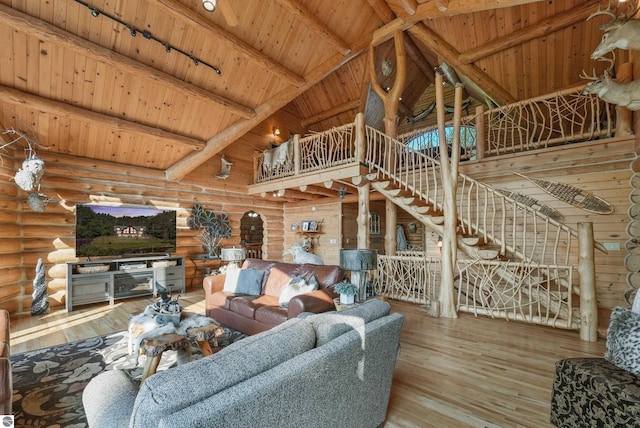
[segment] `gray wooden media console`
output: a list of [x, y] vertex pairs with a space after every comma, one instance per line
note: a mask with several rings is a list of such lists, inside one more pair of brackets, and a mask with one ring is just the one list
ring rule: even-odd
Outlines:
[[66, 311], [72, 311], [75, 306], [99, 302], [108, 302], [112, 305], [116, 299], [149, 295], [156, 296], [158, 284], [164, 287], [172, 294], [185, 292], [185, 258], [181, 256], [154, 256], [147, 257], [77, 262], [67, 262], [66, 289]]

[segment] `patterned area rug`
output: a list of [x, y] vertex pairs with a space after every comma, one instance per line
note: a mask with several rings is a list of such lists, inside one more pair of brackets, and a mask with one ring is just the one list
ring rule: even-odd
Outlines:
[[[85, 387], [92, 378], [103, 371], [115, 369], [126, 370], [134, 379], [139, 379], [142, 374], [146, 356], [140, 356], [138, 366], [134, 366], [134, 356], [128, 354], [128, 332], [120, 332], [15, 355], [11, 357], [13, 380], [13, 411], [16, 427], [85, 428], [87, 424], [82, 403], [82, 393]], [[175, 351], [167, 351], [163, 354], [158, 371], [168, 369], [176, 364], [177, 356]], [[223, 347], [245, 336], [241, 333], [225, 328], [226, 335], [218, 342]], [[195, 343], [192, 347], [192, 360], [203, 357]]]

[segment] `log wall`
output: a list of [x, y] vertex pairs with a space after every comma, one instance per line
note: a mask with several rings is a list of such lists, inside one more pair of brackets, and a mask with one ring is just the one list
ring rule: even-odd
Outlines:
[[[285, 226], [285, 242], [284, 247], [287, 251], [294, 243], [299, 243], [306, 237], [310, 237], [312, 241], [312, 247], [311, 252], [322, 258], [325, 264], [339, 264], [339, 252], [341, 240], [342, 228], [340, 220], [341, 216], [341, 204], [335, 201], [326, 203], [310, 203], [301, 205], [295, 204], [285, 204], [284, 222]], [[302, 221], [311, 221], [316, 220], [319, 224], [317, 232], [305, 232], [300, 229]], [[294, 257], [289, 253], [285, 253], [283, 259], [288, 262], [292, 262]], [[295, 225], [295, 230], [293, 230], [293, 225]]]
[[[44, 149], [37, 153], [47, 162], [40, 191], [51, 199], [44, 213], [33, 212], [26, 203], [27, 192], [23, 191], [10, 179], [21, 164], [24, 156], [21, 150], [2, 154], [3, 162], [0, 166], [0, 307], [14, 314], [30, 312], [31, 305], [32, 283], [38, 258], [42, 258], [46, 268], [50, 305], [54, 307], [63, 307], [65, 303], [65, 262], [75, 260], [75, 205], [91, 203], [120, 204], [175, 209], [177, 213], [177, 255], [195, 255], [204, 252], [195, 237], [201, 232], [187, 228], [187, 219], [193, 206], [198, 203], [208, 210], [227, 213], [233, 231], [231, 238], [223, 241], [224, 245], [240, 245], [240, 220], [247, 211], [254, 210], [262, 217], [264, 230], [264, 258], [281, 259], [284, 239], [283, 209], [281, 202], [247, 196], [246, 186], [252, 178], [250, 170], [232, 169], [230, 179], [217, 181], [214, 177], [220, 169], [220, 157], [213, 158], [178, 183], [166, 180], [163, 171], [140, 168], [59, 155], [49, 155]], [[195, 273], [194, 266], [186, 260], [186, 284], [188, 288]], [[199, 287], [202, 281], [194, 281], [194, 287]]]

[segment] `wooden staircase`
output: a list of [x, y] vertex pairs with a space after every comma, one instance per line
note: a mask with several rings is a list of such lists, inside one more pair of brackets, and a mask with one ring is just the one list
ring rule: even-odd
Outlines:
[[[392, 182], [388, 181], [374, 181], [370, 184], [374, 189], [411, 215], [431, 230], [441, 235], [443, 234], [444, 214], [436, 211], [422, 199], [410, 195], [410, 192], [399, 187], [394, 186]], [[457, 244], [459, 249], [472, 258], [488, 260], [496, 259], [499, 255], [500, 250], [499, 247], [488, 245], [479, 246], [482, 240], [477, 236], [466, 236], [458, 234]]]
[[[566, 272], [570, 267], [577, 245], [577, 231], [489, 186], [459, 173], [456, 201], [457, 211], [457, 248], [469, 257], [463, 268], [459, 268], [454, 285], [458, 293], [458, 308], [464, 311], [469, 294], [474, 296], [469, 311], [493, 316], [499, 311], [504, 318], [511, 316], [505, 312], [518, 313], [521, 320], [536, 318], [549, 325], [559, 318], [567, 325], [576, 326], [580, 319], [579, 313], [571, 307], [570, 294], [575, 291]], [[444, 230], [444, 195], [440, 174], [440, 162], [426, 154], [410, 149], [405, 145], [374, 129], [367, 127], [367, 156], [364, 163], [370, 167], [368, 177], [372, 187], [430, 229], [442, 235]], [[491, 297], [484, 299], [475, 299], [482, 296]], [[563, 266], [559, 270], [551, 266]], [[478, 307], [479, 301], [486, 307]]]

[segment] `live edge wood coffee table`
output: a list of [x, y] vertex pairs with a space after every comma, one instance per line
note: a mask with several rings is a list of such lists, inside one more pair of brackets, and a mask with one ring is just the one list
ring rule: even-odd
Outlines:
[[[151, 338], [144, 339], [140, 348], [140, 352], [147, 357], [143, 373], [141, 380], [143, 381], [150, 376], [155, 373], [160, 362], [164, 352], [171, 350], [179, 352], [183, 352], [188, 360], [191, 356], [191, 341], [196, 342], [203, 356], [207, 356], [213, 354], [213, 348], [219, 347], [218, 339], [224, 334], [224, 328], [214, 320], [211, 324], [201, 327], [196, 327], [188, 328], [185, 335], [173, 333], [166, 334]], [[129, 328], [130, 334], [137, 336], [143, 333], [141, 324], [139, 325], [134, 324]], [[183, 316], [190, 316], [190, 314], [183, 314]]]

